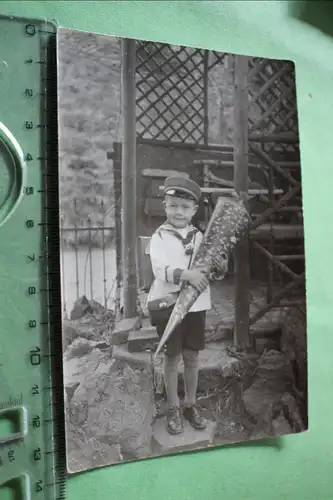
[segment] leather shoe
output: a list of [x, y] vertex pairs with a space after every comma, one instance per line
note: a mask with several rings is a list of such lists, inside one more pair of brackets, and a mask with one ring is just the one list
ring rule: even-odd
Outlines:
[[185, 407], [183, 411], [183, 415], [186, 420], [188, 420], [192, 427], [196, 429], [201, 430], [205, 429], [207, 424], [207, 420], [203, 417], [201, 416], [197, 406], [193, 405], [194, 406]]
[[182, 418], [180, 412], [180, 408], [176, 406], [173, 406], [168, 409], [167, 418], [167, 429], [170, 434], [179, 434], [183, 432], [183, 425]]

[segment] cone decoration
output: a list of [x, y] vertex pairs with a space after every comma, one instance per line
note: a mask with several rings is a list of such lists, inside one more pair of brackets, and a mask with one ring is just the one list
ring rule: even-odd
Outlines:
[[[225, 258], [233, 249], [244, 234], [249, 224], [250, 218], [241, 200], [239, 199], [224, 198], [220, 197], [218, 200], [191, 268], [204, 267], [207, 269], [207, 276], [210, 277], [213, 270], [223, 270]], [[155, 353], [156, 357], [164, 346], [176, 327], [179, 325], [194, 304], [201, 292], [188, 283], [184, 282], [179, 293], [177, 300], [162, 337]]]

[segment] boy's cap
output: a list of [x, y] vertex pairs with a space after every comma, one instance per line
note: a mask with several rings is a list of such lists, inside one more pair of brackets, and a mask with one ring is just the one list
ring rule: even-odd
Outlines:
[[201, 189], [199, 185], [191, 179], [180, 177], [173, 176], [166, 179], [164, 183], [164, 195], [176, 196], [188, 199], [192, 199], [198, 203], [201, 197]]

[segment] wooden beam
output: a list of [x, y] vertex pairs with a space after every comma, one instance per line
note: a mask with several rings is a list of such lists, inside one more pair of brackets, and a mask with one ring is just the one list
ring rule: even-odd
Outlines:
[[202, 151], [203, 152], [228, 152], [232, 151], [232, 147], [229, 145], [208, 145], [196, 143], [190, 143], [175, 141], [169, 142], [171, 141], [166, 140], [148, 139], [144, 139], [138, 136], [137, 141], [138, 144], [152, 145], [151, 146], [168, 148], [168, 150], [177, 149], [184, 149], [195, 150], [198, 152]]
[[[201, 188], [203, 194], [219, 194], [223, 195], [228, 194], [236, 196], [237, 191], [233, 188], [216, 188], [206, 187]], [[268, 194], [268, 190], [266, 189], [248, 189], [247, 194], [252, 196]], [[272, 194], [279, 195], [283, 194], [283, 190], [281, 189], [275, 189]]]
[[276, 162], [269, 157], [263, 150], [258, 147], [251, 144], [251, 148], [254, 153], [265, 162], [268, 166], [272, 168], [277, 172], [281, 174], [284, 178], [288, 180], [291, 185], [295, 186], [299, 186], [300, 184], [297, 180], [292, 177], [290, 173], [286, 171]]
[[122, 157], [122, 195], [121, 199], [122, 213], [122, 264], [123, 270], [122, 274], [123, 280], [123, 306], [125, 319], [137, 316], [137, 284], [136, 261], [137, 214], [136, 205], [137, 201], [136, 190], [136, 98], [135, 79], [136, 57], [136, 40], [124, 39], [122, 43], [122, 87], [123, 91], [122, 104], [123, 128]]
[[265, 212], [263, 212], [259, 218], [252, 224], [251, 229], [255, 229], [256, 228], [268, 220], [270, 216], [297, 194], [297, 193], [300, 189], [302, 187], [298, 184], [297, 186], [291, 189], [275, 203], [273, 207], [268, 208]]
[[304, 237], [304, 229], [302, 224], [290, 224], [266, 223], [268, 224], [263, 224], [258, 227], [254, 229], [250, 229], [250, 235], [251, 239], [262, 240], [266, 240], [273, 236], [274, 240], [279, 240], [298, 239]]
[[299, 137], [292, 132], [287, 132], [275, 133], [267, 134], [259, 132], [249, 134], [248, 138], [250, 142], [270, 143], [299, 144]]
[[[238, 195], [234, 188], [217, 188], [205, 187], [201, 187], [201, 190], [203, 194], [217, 194], [224, 195], [239, 196]], [[248, 195], [252, 196], [268, 194], [268, 190], [264, 189], [248, 189]], [[283, 194], [283, 190], [279, 189], [275, 189], [272, 194], [278, 195]], [[158, 186], [161, 191], [165, 188], [163, 186]]]
[[254, 241], [252, 243], [254, 247], [258, 249], [262, 254], [266, 256], [268, 260], [274, 264], [283, 272], [289, 275], [292, 279], [296, 279], [298, 275], [295, 273], [287, 266], [281, 262], [261, 245], [258, 242]]
[[276, 259], [280, 261], [291, 261], [300, 260], [304, 260], [305, 258], [304, 254], [297, 254], [293, 255], [281, 255], [275, 256]]
[[[185, 172], [180, 172], [177, 170], [154, 169], [147, 168], [142, 171], [142, 176], [157, 179], [164, 179], [170, 176], [176, 176], [180, 177], [189, 178], [189, 174]], [[163, 190], [163, 185], [162, 188]]]
[[[235, 68], [234, 72], [235, 82], [234, 109], [234, 184], [236, 193], [242, 198], [247, 207], [249, 177], [248, 179], [248, 98], [247, 77], [249, 69], [248, 66], [248, 58], [244, 56], [235, 56]], [[235, 318], [234, 343], [237, 349], [245, 349], [250, 346], [249, 325], [249, 296], [248, 292], [250, 283], [249, 262], [249, 238], [247, 233], [235, 248], [234, 255], [235, 277]]]

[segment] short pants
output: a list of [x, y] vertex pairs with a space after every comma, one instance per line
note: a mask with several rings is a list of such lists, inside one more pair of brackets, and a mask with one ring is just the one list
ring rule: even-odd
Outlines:
[[[204, 349], [205, 345], [205, 341], [204, 337], [205, 331], [206, 311], [199, 311], [197, 312], [191, 312], [186, 315], [184, 319], [175, 329], [166, 343], [164, 351], [168, 356], [176, 356], [180, 354], [183, 349], [187, 349], [199, 351]], [[159, 338], [161, 339], [168, 321], [165, 321], [156, 327]]]

